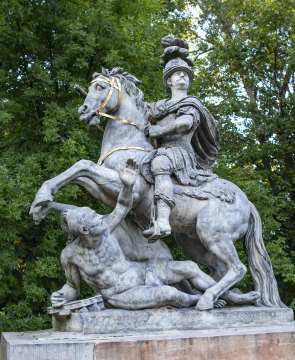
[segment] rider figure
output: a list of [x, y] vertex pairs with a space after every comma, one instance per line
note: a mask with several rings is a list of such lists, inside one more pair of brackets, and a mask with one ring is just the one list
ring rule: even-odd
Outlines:
[[175, 204], [173, 197], [173, 189], [172, 174], [176, 183], [187, 186], [198, 186], [212, 178], [212, 172], [218, 152], [219, 131], [212, 116], [199, 99], [193, 96], [188, 96], [187, 92], [193, 81], [193, 73], [191, 69], [193, 62], [186, 58], [188, 54], [188, 45], [181, 40], [172, 36], [167, 36], [160, 41], [165, 48], [162, 62], [164, 66], [164, 73], [163, 80], [166, 90], [172, 94], [171, 99], [165, 99], [149, 105], [151, 118], [156, 120], [156, 125], [147, 128], [147, 135], [151, 138], [156, 139], [157, 149], [151, 152], [142, 162], [141, 171], [146, 180], [155, 184], [155, 191], [154, 196], [157, 209], [157, 231], [154, 226], [147, 230], [143, 234], [153, 240], [169, 235], [171, 231], [169, 220], [169, 215]]

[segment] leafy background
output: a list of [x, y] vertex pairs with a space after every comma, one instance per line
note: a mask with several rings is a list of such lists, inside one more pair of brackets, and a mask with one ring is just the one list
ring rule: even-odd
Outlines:
[[[294, 3], [290, 0], [204, 0], [200, 1], [164, 0], [113, 0], [97, 1], [73, 0], [63, 1], [3, 0], [0, 4], [0, 149], [1, 153], [0, 172], [0, 331], [21, 331], [50, 328], [51, 320], [46, 311], [51, 293], [63, 286], [64, 276], [59, 257], [67, 239], [60, 228], [58, 215], [50, 214], [39, 226], [35, 226], [28, 212], [36, 192], [44, 181], [57, 175], [82, 158], [95, 161], [99, 158], [102, 133], [79, 122], [77, 110], [84, 100], [72, 89], [76, 83], [87, 90], [92, 73], [101, 69], [120, 66], [142, 80], [142, 89], [148, 102], [168, 96], [163, 92], [162, 75], [159, 60], [162, 51], [159, 40], [169, 33], [189, 40], [191, 56], [195, 61], [195, 80], [190, 92], [200, 98], [216, 118], [221, 134], [220, 152], [215, 170], [218, 175], [237, 184], [256, 206], [262, 218], [264, 240], [271, 258], [283, 301], [295, 309], [294, 240], [295, 197], [294, 86]], [[95, 208], [99, 213], [108, 213], [110, 209], [94, 200], [77, 186], [71, 185], [61, 190], [55, 197], [56, 201]], [[176, 259], [186, 259], [170, 236], [166, 241]], [[252, 288], [251, 280], [248, 273], [239, 286], [244, 292]], [[241, 240], [236, 245], [242, 261], [247, 264]], [[91, 296], [91, 292], [84, 283], [82, 296]]]

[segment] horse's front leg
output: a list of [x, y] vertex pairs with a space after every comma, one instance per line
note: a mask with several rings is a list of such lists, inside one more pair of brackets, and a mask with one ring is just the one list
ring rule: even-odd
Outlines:
[[88, 160], [81, 160], [65, 171], [59, 175], [49, 180], [45, 181], [37, 193], [34, 202], [34, 206], [43, 206], [54, 200], [53, 197], [58, 191], [58, 190], [74, 181], [76, 179], [81, 177], [85, 177], [90, 179], [101, 188], [103, 188], [103, 191], [109, 196], [113, 198], [117, 197], [120, 191], [121, 187], [121, 182], [117, 171], [112, 170], [99, 166], [93, 162]]
[[[110, 197], [105, 191], [104, 193], [104, 188], [97, 185], [94, 181], [89, 178], [85, 177], [79, 177], [75, 179], [69, 184], [72, 184], [77, 185], [81, 187], [98, 201], [112, 208], [115, 208], [117, 202], [115, 197]], [[118, 195], [117, 192], [116, 195]], [[110, 191], [113, 192], [115, 191]]]
[[48, 212], [52, 211], [57, 213], [61, 213], [62, 211], [72, 209], [76, 209], [77, 207], [73, 205], [66, 204], [60, 203], [51, 202], [44, 206], [39, 206], [35, 207], [33, 202], [30, 211], [29, 215], [33, 215], [33, 221], [34, 219], [36, 225], [38, 225], [41, 221], [42, 220], [46, 218]]
[[[102, 189], [92, 180], [88, 178], [84, 177], [80, 177], [74, 180], [70, 183], [73, 184], [78, 185], [82, 187], [96, 199], [108, 206], [115, 208], [116, 204], [116, 200], [110, 197], [102, 191]], [[40, 223], [44, 219], [46, 218], [48, 212], [52, 211], [59, 213], [64, 210], [73, 208], [74, 206], [67, 204], [63, 204], [59, 203], [51, 202], [43, 206], [36, 206], [34, 201], [30, 210], [30, 215], [32, 215], [36, 225]]]

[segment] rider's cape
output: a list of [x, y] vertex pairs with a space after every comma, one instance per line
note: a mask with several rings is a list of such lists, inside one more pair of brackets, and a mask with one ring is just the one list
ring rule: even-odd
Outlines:
[[[165, 99], [155, 103], [149, 104], [150, 116], [156, 120], [161, 119], [171, 113], [177, 113], [181, 108], [188, 107], [192, 107], [198, 111], [200, 118], [198, 125], [194, 128], [191, 140], [191, 145], [197, 167], [200, 169], [211, 172], [214, 166], [218, 154], [219, 132], [217, 125], [212, 115], [199, 99], [193, 96], [188, 96], [185, 98], [168, 106]], [[150, 182], [152, 182], [149, 175], [143, 173], [144, 177]], [[147, 157], [151, 158], [152, 154], [151, 155]]]

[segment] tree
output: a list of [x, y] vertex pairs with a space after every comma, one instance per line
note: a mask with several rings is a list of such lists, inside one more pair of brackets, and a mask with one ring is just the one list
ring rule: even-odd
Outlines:
[[[0, 275], [0, 331], [19, 331], [45, 328], [50, 326], [50, 318], [46, 313], [46, 306], [50, 305], [50, 294], [61, 286], [64, 276], [59, 257], [67, 239], [60, 229], [59, 218], [56, 214], [49, 214], [47, 219], [36, 227], [28, 213], [36, 192], [44, 181], [55, 176], [83, 158], [95, 161], [99, 158], [102, 135], [97, 129], [87, 127], [79, 121], [77, 110], [83, 101], [72, 88], [77, 83], [87, 90], [93, 71], [101, 71], [101, 67], [110, 68], [120, 66], [143, 81], [142, 88], [149, 100], [162, 97], [161, 69], [158, 62], [161, 51], [158, 40], [169, 32], [174, 10], [183, 6], [181, 2], [173, 2], [153, 0], [107, 0], [103, 2], [80, 0], [61, 1], [57, 0], [36, 1], [30, 0], [3, 0], [0, 5], [0, 48], [0, 76], [1, 80], [0, 131], [1, 166], [0, 177], [0, 226], [1, 230]], [[101, 214], [110, 210], [105, 206], [95, 201], [76, 186], [68, 186], [57, 194], [55, 199], [60, 202], [93, 207]], [[85, 286], [83, 296], [89, 296], [89, 290]], [[179, 17], [175, 22], [184, 24]]]
[[[79, 122], [77, 110], [83, 101], [72, 89], [76, 83], [87, 90], [92, 73], [101, 69], [120, 66], [143, 81], [142, 88], [148, 102], [164, 98], [161, 69], [158, 63], [161, 52], [159, 39], [171, 32], [184, 38], [191, 36], [191, 50], [196, 62], [196, 75], [191, 93], [201, 98], [218, 121], [222, 137], [220, 152], [216, 169], [220, 177], [229, 179], [242, 188], [258, 209], [263, 220], [264, 238], [273, 263], [276, 275], [280, 275], [280, 290], [287, 304], [294, 302], [294, 144], [294, 13], [292, 0], [244, 0], [191, 0], [190, 4], [201, 10], [195, 29], [184, 0], [171, 1], [167, 0], [107, 0], [103, 2], [80, 0], [57, 1], [3, 0], [0, 4], [0, 76], [1, 80], [0, 131], [1, 170], [0, 175], [0, 245], [0, 331], [13, 331], [41, 329], [50, 326], [50, 317], [45, 314], [50, 295], [62, 285], [64, 276], [59, 257], [67, 239], [60, 229], [58, 215], [50, 214], [39, 226], [35, 226], [28, 212], [37, 190], [44, 181], [60, 173], [82, 158], [95, 161], [99, 158], [102, 135], [97, 129], [89, 128]], [[95, 201], [78, 187], [71, 185], [61, 190], [55, 197], [56, 201], [95, 208], [100, 213], [110, 212], [107, 207]], [[182, 260], [183, 256], [172, 240], [168, 239], [173, 255]], [[247, 288], [251, 286], [249, 274], [240, 286]], [[237, 245], [242, 259], [246, 261], [240, 241]], [[81, 296], [90, 296], [89, 289], [85, 286]]]
[[[193, 53], [196, 63], [196, 77], [192, 91], [205, 101], [218, 121], [222, 137], [220, 153], [216, 170], [219, 175], [234, 182], [243, 189], [259, 210], [263, 223], [264, 238], [279, 282], [280, 291], [284, 301], [294, 307], [295, 303], [294, 251], [295, 245], [294, 231], [295, 227], [295, 140], [295, 97], [294, 72], [295, 68], [294, 45], [295, 34], [294, 30], [295, 20], [294, 1], [290, 0], [193, 0], [189, 2], [199, 10], [198, 20], [192, 35]], [[250, 286], [247, 278], [244, 286]]]

